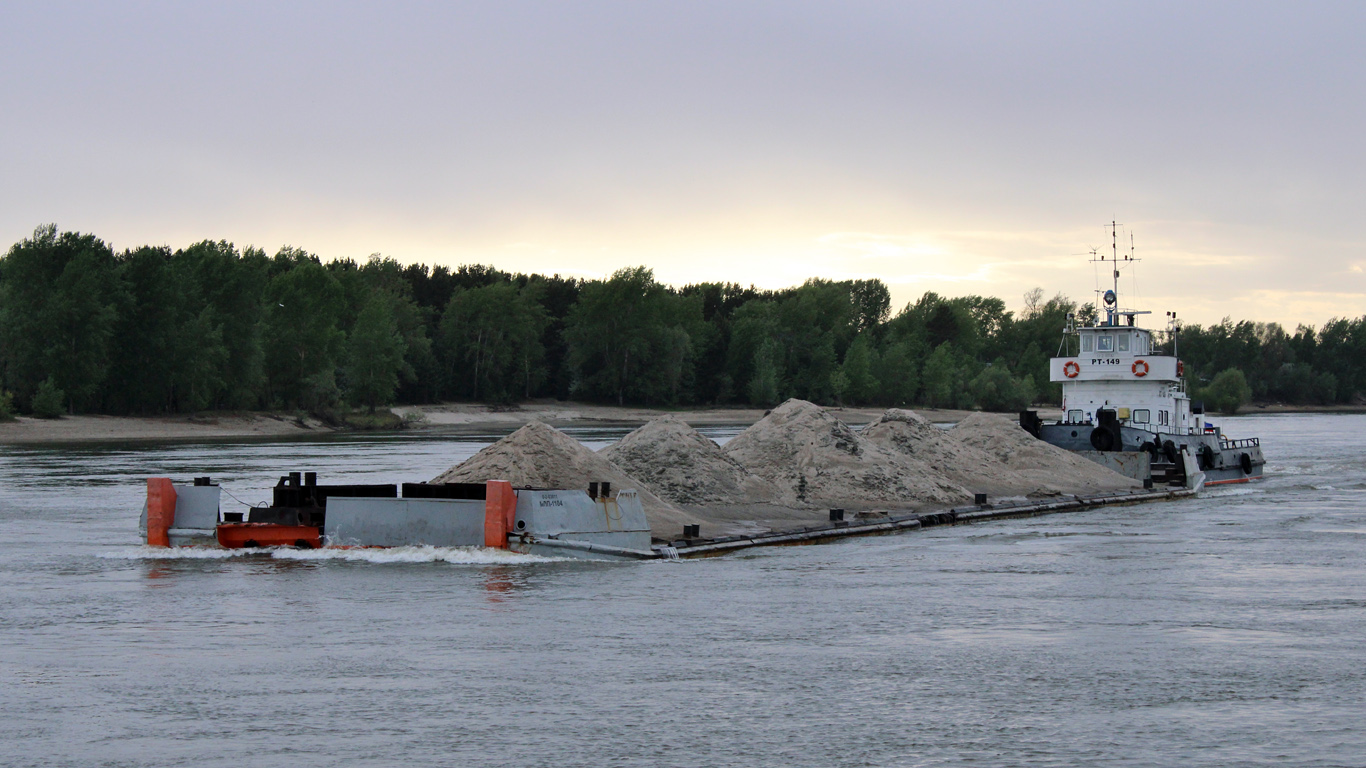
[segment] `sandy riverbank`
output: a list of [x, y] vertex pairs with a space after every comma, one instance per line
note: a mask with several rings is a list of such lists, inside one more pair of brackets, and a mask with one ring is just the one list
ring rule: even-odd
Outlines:
[[[46, 420], [21, 417], [13, 422], [0, 422], [0, 444], [64, 443], [69, 442], [166, 439], [185, 440], [249, 437], [284, 438], [323, 434], [336, 431], [311, 418], [299, 423], [292, 415], [261, 413], [206, 414], [145, 417], [122, 417], [85, 415]], [[408, 419], [408, 429], [415, 431], [448, 431], [460, 433], [486, 431], [509, 432], [531, 421], [541, 421], [557, 427], [636, 426], [668, 413], [675, 413], [692, 426], [753, 424], [765, 415], [765, 409], [736, 408], [654, 409], [547, 400], [507, 407], [465, 403], [395, 407], [394, 412]], [[878, 420], [885, 408], [831, 408], [830, 412], [845, 423], [860, 424]], [[921, 414], [936, 422], [956, 422], [967, 416], [967, 411], [922, 409]]]
[[123, 417], [92, 415], [68, 416], [52, 420], [20, 417], [11, 422], [0, 422], [0, 444], [19, 444], [168, 439], [181, 440], [202, 440], [247, 437], [280, 437], [303, 436], [331, 431], [319, 422], [309, 419], [300, 422], [288, 416], [257, 413], [233, 413], [146, 417]]

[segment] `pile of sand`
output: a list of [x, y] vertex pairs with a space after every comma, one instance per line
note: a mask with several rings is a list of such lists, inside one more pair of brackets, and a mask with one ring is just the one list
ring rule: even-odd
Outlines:
[[728, 443], [722, 451], [750, 471], [783, 489], [802, 505], [817, 507], [906, 507], [956, 504], [972, 498], [968, 491], [918, 459], [867, 440], [825, 410], [809, 402], [793, 399], [781, 405]]
[[948, 433], [914, 411], [899, 409], [889, 409], [876, 421], [864, 427], [860, 433], [863, 438], [913, 457], [946, 474], [959, 478], [980, 479], [983, 474], [999, 468], [999, 461], [987, 453], [950, 437]]
[[556, 489], [588, 488], [588, 482], [608, 481], [617, 490], [633, 489], [637, 491], [653, 532], [660, 536], [677, 535], [683, 525], [703, 522], [650, 492], [647, 485], [635, 479], [607, 460], [564, 433], [540, 422], [531, 422], [433, 479], [433, 483], [475, 483], [490, 480], [506, 480], [516, 487]]
[[989, 454], [1014, 475], [1026, 477], [1037, 489], [1031, 493], [1056, 493], [1079, 494], [1129, 489], [1139, 486], [1138, 482], [1073, 453], [1040, 440], [1026, 432], [1014, 420], [999, 414], [973, 413], [948, 431], [948, 436], [962, 444]]
[[618, 442], [601, 450], [600, 455], [630, 475], [645, 482], [650, 490], [667, 501], [683, 505], [745, 505], [793, 503], [778, 486], [754, 474], [725, 454], [715, 442], [698, 432], [677, 416], [668, 415], [649, 422], [625, 436]]

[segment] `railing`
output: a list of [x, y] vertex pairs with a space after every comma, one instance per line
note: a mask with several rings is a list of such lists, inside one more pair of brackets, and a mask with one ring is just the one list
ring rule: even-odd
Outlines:
[[1234, 440], [1223, 438], [1220, 443], [1221, 449], [1231, 449], [1255, 447], [1260, 447], [1259, 438], [1253, 438]]

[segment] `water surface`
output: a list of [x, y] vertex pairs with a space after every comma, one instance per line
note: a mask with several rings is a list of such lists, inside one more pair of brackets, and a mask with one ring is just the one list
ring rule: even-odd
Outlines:
[[[211, 475], [244, 502], [261, 501], [283, 471], [318, 470], [323, 481], [394, 482], [428, 479], [497, 436], [335, 436], [320, 440], [8, 447], [0, 455], [0, 763], [7, 766], [658, 765], [920, 766], [925, 765], [1361, 765], [1366, 762], [1366, 511], [1366, 416], [1280, 415], [1224, 420], [1230, 433], [1262, 436], [1270, 478], [1257, 485], [1214, 490], [1199, 499], [785, 548], [679, 563], [610, 564], [547, 560], [486, 551], [418, 549], [338, 557], [292, 552], [273, 557], [158, 558], [137, 546], [136, 521], [144, 477]], [[606, 445], [621, 431], [577, 431], [590, 446]]]

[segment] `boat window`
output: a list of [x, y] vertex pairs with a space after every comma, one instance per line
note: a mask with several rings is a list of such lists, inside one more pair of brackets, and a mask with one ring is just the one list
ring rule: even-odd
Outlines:
[[1129, 351], [1130, 345], [1130, 334], [1122, 334], [1118, 336], [1118, 351], [1125, 352]]
[[1097, 339], [1096, 352], [1109, 352], [1113, 351], [1113, 347], [1114, 337], [1110, 335], [1100, 335]]
[[1083, 419], [1083, 411], [1079, 409], [1074, 410], [1069, 410], [1067, 416], [1068, 423], [1082, 423]]
[[1081, 352], [1091, 352], [1092, 350], [1093, 338], [1091, 334], [1083, 334], [1081, 338]]
[[1135, 409], [1132, 413], [1132, 423], [1150, 423], [1150, 409]]

